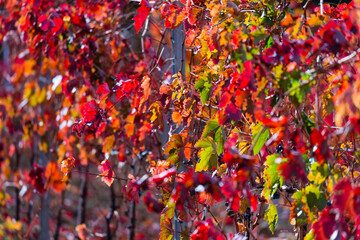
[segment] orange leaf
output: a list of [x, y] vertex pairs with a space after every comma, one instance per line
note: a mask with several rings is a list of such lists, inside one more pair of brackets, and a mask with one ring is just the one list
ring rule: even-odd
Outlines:
[[34, 66], [36, 65], [36, 61], [32, 59], [25, 61], [24, 64], [24, 75], [27, 76], [31, 75], [35, 73]]
[[66, 176], [71, 170], [74, 166], [75, 165], [75, 161], [74, 157], [70, 157], [66, 159], [64, 159], [61, 163], [61, 173], [62, 171], [65, 175]]
[[75, 228], [77, 232], [80, 239], [82, 240], [86, 240], [87, 236], [88, 236], [88, 232], [87, 231], [86, 226], [85, 224], [81, 224], [81, 225], [76, 226], [76, 228]]
[[192, 145], [189, 141], [184, 147], [184, 152], [185, 158], [189, 161], [190, 161], [191, 155]]
[[179, 126], [181, 123], [182, 117], [180, 113], [176, 111], [175, 110], [172, 114], [172, 119], [176, 124], [177, 122], [177, 126]]
[[62, 181], [63, 177], [63, 176], [59, 169], [58, 168], [58, 164], [55, 162], [49, 162], [47, 165], [45, 173], [45, 176], [47, 179], [48, 186], [52, 187], [55, 192], [59, 193], [63, 190], [64, 190], [66, 186], [64, 182]]
[[194, 6], [190, 7], [188, 15], [188, 20], [191, 25], [195, 25], [196, 22], [198, 18], [198, 16], [202, 11], [202, 9], [197, 7], [192, 7]]
[[164, 19], [165, 17], [165, 27], [174, 29], [178, 27], [184, 19], [186, 15], [183, 7], [182, 9], [179, 5], [172, 3], [174, 4], [170, 4], [166, 2], [160, 7], [160, 9], [162, 16], [160, 16]]
[[285, 18], [281, 21], [281, 26], [288, 26], [293, 24], [294, 22], [293, 18], [291, 14], [287, 13]]
[[144, 101], [148, 100], [149, 97], [151, 93], [150, 80], [150, 78], [148, 76], [144, 76], [143, 81], [141, 85], [142, 89], [143, 87]]
[[131, 124], [127, 124], [124, 126], [127, 136], [130, 137], [134, 135], [134, 132], [135, 124], [129, 123]]

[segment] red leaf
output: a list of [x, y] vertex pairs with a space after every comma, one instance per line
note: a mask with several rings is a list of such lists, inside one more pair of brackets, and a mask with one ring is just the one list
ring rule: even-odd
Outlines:
[[39, 26], [42, 29], [40, 30], [47, 31], [48, 31], [51, 26], [51, 21], [47, 19], [47, 16], [46, 15], [42, 15], [38, 18]]
[[[252, 81], [253, 77], [253, 62], [251, 61], [247, 61], [243, 63], [244, 70], [241, 74], [237, 72], [235, 72], [230, 75], [232, 78], [231, 85], [234, 85], [236, 89], [243, 89], [247, 88], [250, 82]], [[228, 87], [231, 88], [232, 86]]]
[[[223, 160], [228, 166], [230, 168], [231, 168], [236, 165], [237, 165], [237, 168], [241, 168], [241, 169], [246, 171], [250, 171], [252, 170], [255, 163], [253, 157], [246, 155], [241, 155], [233, 148], [227, 147], [225, 150]], [[247, 182], [247, 178], [243, 180]]]
[[286, 117], [280, 116], [282, 117], [276, 118], [267, 118], [265, 117], [261, 118], [261, 122], [266, 126], [270, 128], [275, 128], [282, 127], [287, 124], [288, 120]]
[[319, 131], [315, 129], [314, 129], [311, 135], [310, 141], [313, 147], [314, 146], [315, 147], [316, 145], [316, 149], [314, 152], [315, 155], [317, 160], [320, 164], [324, 163], [327, 159], [331, 159], [332, 157], [331, 153], [329, 150], [329, 148], [326, 139], [327, 134], [325, 130]]
[[204, 221], [199, 221], [195, 222], [195, 226], [196, 228], [191, 237], [192, 240], [201, 240], [210, 239], [219, 240], [223, 240], [225, 239], [223, 235], [219, 232], [218, 233], [217, 228], [214, 224], [211, 219], [208, 219]]
[[287, 156], [287, 161], [285, 162], [280, 163], [278, 170], [280, 170], [282, 175], [284, 176], [285, 180], [289, 180], [293, 177], [296, 179], [305, 183], [308, 181], [305, 171], [305, 164], [302, 157], [300, 153], [296, 152], [293, 151], [292, 153]]
[[65, 176], [68, 175], [71, 170], [75, 165], [75, 158], [71, 156], [69, 157], [68, 158], [61, 161], [61, 172], [65, 174]]
[[119, 75], [117, 76], [118, 84], [116, 84], [120, 87], [116, 90], [116, 100], [119, 101], [123, 100], [124, 97], [129, 97], [130, 93], [132, 93], [139, 85], [139, 81], [134, 77], [131, 78], [123, 75]]
[[159, 185], [163, 183], [168, 181], [170, 177], [174, 176], [176, 173], [176, 167], [174, 167], [167, 170], [149, 179], [150, 181], [157, 185]]
[[60, 18], [56, 18], [52, 19], [52, 20], [54, 24], [54, 25], [51, 30], [51, 31], [53, 34], [56, 33], [61, 30], [61, 29], [63, 25], [63, 20]]
[[125, 162], [126, 158], [126, 148], [125, 144], [121, 144], [118, 149], [118, 160], [121, 162]]
[[217, 32], [217, 30], [218, 29], [214, 28], [213, 29], [208, 36], [208, 44], [210, 52], [214, 51], [215, 49], [219, 51], [220, 50], [219, 39], [218, 40], [219, 36]]
[[37, 191], [41, 194], [42, 194], [45, 192], [44, 183], [44, 178], [43, 180], [44, 172], [44, 168], [39, 166], [36, 164], [34, 164], [34, 168], [30, 171], [29, 176], [32, 182], [32, 183]]
[[151, 10], [151, 9], [147, 0], [142, 0], [141, 4], [140, 5], [142, 6], [137, 9], [137, 13], [139, 13], [132, 19], [135, 21], [135, 25], [136, 33], [140, 33], [139, 32], [148, 16]]
[[223, 93], [219, 103], [219, 108], [223, 108], [225, 107], [231, 102], [232, 96], [230, 93], [226, 91], [226, 92]]
[[150, 192], [148, 192], [143, 198], [144, 202], [147, 207], [147, 209], [150, 213], [151, 212], [161, 213], [164, 208], [165, 207], [163, 203], [159, 202], [158, 200], [154, 198]]
[[122, 191], [125, 197], [128, 201], [134, 200], [137, 203], [139, 203], [139, 197], [138, 190], [140, 186], [134, 182], [136, 181], [134, 180], [130, 180], [126, 183], [128, 184], [122, 188]]
[[166, 2], [160, 7], [161, 14], [162, 14], [161, 18], [164, 19], [165, 17], [165, 27], [174, 29], [178, 27], [181, 24], [185, 17], [186, 16], [185, 9], [174, 3], [170, 4]]
[[107, 160], [103, 160], [105, 161], [102, 161], [99, 167], [99, 171], [102, 172], [99, 176], [102, 176], [102, 181], [103, 181], [110, 187], [114, 180], [113, 176], [114, 176], [113, 170], [112, 170], [110, 162]]
[[95, 100], [90, 100], [92, 101], [88, 102], [81, 106], [80, 110], [84, 121], [87, 122], [91, 122], [95, 121], [97, 117], [96, 117], [98, 113], [98, 106]]
[[66, 186], [64, 180], [63, 182], [63, 177], [58, 167], [58, 166], [57, 162], [49, 162], [46, 167], [45, 174], [45, 176], [47, 180], [47, 186], [50, 187], [48, 186], [52, 187], [55, 192], [60, 193], [64, 190]]
[[[348, 239], [350, 236], [348, 231], [348, 227], [345, 221], [343, 216], [336, 211], [333, 211], [330, 207], [326, 207], [324, 211], [322, 211], [319, 218], [318, 217], [318, 221], [313, 224], [312, 228], [314, 231], [316, 238], [317, 239], [321, 240], [334, 239]], [[335, 237], [337, 238], [333, 238], [333, 234]]]
[[96, 92], [96, 94], [105, 95], [103, 94], [107, 94], [111, 91], [110, 90], [108, 86], [107, 83], [104, 83], [100, 85]]

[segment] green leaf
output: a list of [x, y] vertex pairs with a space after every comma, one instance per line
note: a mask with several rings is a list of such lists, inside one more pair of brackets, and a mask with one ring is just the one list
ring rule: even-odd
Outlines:
[[311, 184], [305, 188], [306, 194], [306, 202], [308, 206], [309, 206], [311, 210], [313, 207], [317, 207], [320, 211], [324, 209], [326, 207], [327, 203], [326, 197], [324, 193], [321, 191], [319, 187], [313, 184]]
[[272, 36], [269, 36], [266, 42], [264, 49], [272, 47], [272, 46], [274, 42], [274, 38], [273, 40]]
[[304, 239], [305, 240], [311, 240], [315, 239], [314, 232], [311, 228], [310, 232], [307, 233]]
[[261, 27], [259, 28], [255, 31], [250, 33], [250, 35], [254, 37], [254, 43], [257, 44], [261, 41], [265, 39], [267, 36], [267, 34], [264, 28]]
[[225, 136], [226, 136], [223, 127], [219, 127], [216, 132], [215, 135], [215, 141], [217, 145], [217, 154], [219, 155], [224, 152], [224, 148]]
[[196, 165], [195, 170], [196, 171], [203, 171], [210, 170], [215, 167], [216, 169], [218, 166], [218, 161], [216, 151], [217, 147], [214, 141], [211, 137], [208, 136], [208, 137], [204, 139], [200, 139], [195, 145], [195, 147], [203, 149], [199, 151], [198, 156], [200, 160]]
[[195, 171], [203, 171], [210, 170], [214, 167], [217, 168], [217, 163], [218, 163], [217, 159], [217, 155], [214, 153], [214, 149], [210, 148], [206, 148], [200, 151], [198, 155], [200, 159], [200, 160], [196, 165]]
[[211, 147], [213, 143], [213, 139], [211, 137], [207, 137], [205, 138], [201, 138], [195, 145], [196, 148], [206, 148]]
[[212, 119], [207, 122], [207, 123], [202, 134], [202, 138], [206, 138], [207, 136], [215, 134], [214, 139], [217, 145], [217, 154], [221, 154], [224, 150], [225, 134], [223, 127], [221, 127], [218, 123], [217, 119]]
[[[317, 208], [320, 212], [326, 207], [327, 203], [326, 197], [324, 193], [319, 186], [314, 184], [311, 184], [304, 189], [300, 191], [295, 192], [292, 197], [293, 199], [297, 200], [293, 210], [297, 215], [296, 220], [297, 226], [299, 226], [306, 223], [315, 221], [317, 217], [316, 212], [312, 209]], [[309, 210], [303, 210], [307, 208]]]
[[329, 172], [328, 165], [325, 164], [321, 165], [317, 162], [313, 162], [310, 167], [310, 171], [308, 175], [308, 179], [312, 182], [318, 184], [316, 185], [321, 185], [327, 178], [329, 176]]
[[200, 78], [201, 79], [198, 79], [195, 83], [194, 88], [197, 90], [202, 89], [204, 87], [205, 81], [204, 80]]
[[160, 240], [168, 240], [173, 238], [173, 235], [171, 231], [169, 230], [172, 228], [171, 224], [171, 220], [173, 219], [175, 212], [175, 201], [174, 201], [170, 198], [171, 199], [167, 202], [166, 206], [162, 212], [160, 220]]
[[216, 131], [220, 126], [218, 123], [219, 122], [215, 119], [212, 119], [208, 121], [207, 122], [202, 134], [202, 138], [205, 138]]
[[303, 211], [304, 205], [301, 201], [296, 201], [293, 205], [292, 207], [293, 211], [296, 215], [296, 226], [300, 226], [308, 223], [308, 217], [306, 215], [304, 209]]
[[275, 228], [278, 220], [278, 215], [277, 210], [275, 205], [269, 205], [269, 206], [265, 213], [265, 218], [269, 224], [269, 227], [272, 233], [274, 233]]
[[310, 134], [312, 133], [312, 129], [316, 126], [315, 125], [307, 115], [303, 112], [302, 111], [301, 116], [302, 120], [305, 125], [305, 127], [308, 133]]
[[211, 94], [212, 88], [212, 78], [210, 73], [208, 72], [204, 72], [195, 83], [194, 87], [199, 93], [202, 104], [205, 104], [209, 99]]
[[283, 177], [279, 174], [278, 169], [277, 171], [279, 164], [284, 160], [276, 154], [272, 154], [274, 155], [267, 156], [267, 161], [263, 164], [265, 165], [264, 174], [265, 184], [264, 182], [263, 196], [267, 199], [277, 191], [277, 189], [283, 185]]
[[264, 145], [268, 138], [270, 134], [270, 131], [267, 129], [263, 129], [262, 124], [260, 123], [256, 125], [253, 130], [253, 140], [252, 144], [254, 145], [253, 149], [254, 155], [257, 155], [260, 151]]
[[205, 82], [204, 87], [205, 88], [202, 88], [200, 95], [200, 99], [203, 105], [204, 104], [209, 100], [211, 94], [212, 86], [211, 82], [209, 83], [210, 82]]

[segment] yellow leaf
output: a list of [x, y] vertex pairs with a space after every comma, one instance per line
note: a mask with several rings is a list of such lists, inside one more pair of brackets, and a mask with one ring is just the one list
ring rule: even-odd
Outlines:
[[115, 140], [115, 136], [113, 135], [106, 137], [103, 144], [103, 152], [106, 153], [110, 153]]
[[329, 177], [327, 181], [327, 190], [330, 195], [333, 191], [334, 182], [332, 177]]
[[308, 25], [313, 26], [320, 26], [328, 22], [329, 21], [329, 17], [325, 16], [326, 15], [321, 15], [311, 14], [310, 18], [307, 21]]
[[10, 231], [20, 231], [21, 229], [21, 223], [12, 218], [8, 216], [9, 217], [6, 217], [5, 225], [6, 229], [8, 229]]
[[38, 96], [38, 102], [37, 100], [38, 104], [41, 104], [46, 98], [46, 94], [47, 92], [45, 86], [40, 92], [40, 94]]
[[161, 115], [161, 106], [156, 102], [154, 103], [150, 106], [150, 108], [152, 112], [152, 114], [150, 120], [152, 122], [154, 122], [158, 120], [161, 124], [161, 120], [163, 119], [160, 119]]

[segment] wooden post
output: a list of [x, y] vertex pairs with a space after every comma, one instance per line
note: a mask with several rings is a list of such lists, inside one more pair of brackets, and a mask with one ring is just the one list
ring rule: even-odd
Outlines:
[[[185, 78], [185, 35], [184, 26], [182, 23], [178, 28], [174, 29], [171, 34], [172, 46], [172, 56], [173, 60], [172, 67], [172, 73], [174, 74], [181, 73], [183, 78]], [[185, 223], [180, 223], [180, 221], [177, 216], [178, 215], [176, 211], [175, 210], [174, 222], [175, 232], [174, 236], [174, 240], [180, 240], [181, 238], [181, 231], [185, 229]], [[185, 171], [185, 169], [178, 169], [181, 171]], [[176, 182], [175, 185], [176, 187]]]

